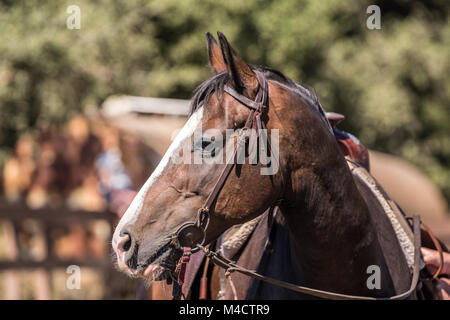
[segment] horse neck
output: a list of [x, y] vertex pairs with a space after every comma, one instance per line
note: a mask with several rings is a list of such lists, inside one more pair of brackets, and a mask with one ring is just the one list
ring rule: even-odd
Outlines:
[[[303, 141], [302, 146], [304, 152], [294, 153], [303, 159], [296, 159], [301, 164], [290, 172], [290, 184], [286, 193], [286, 202], [283, 206], [282, 210], [287, 222], [294, 251], [294, 258], [310, 285], [320, 289], [359, 294], [375, 294], [367, 291], [367, 267], [371, 265], [379, 265], [384, 275], [388, 274], [368, 208], [359, 192], [344, 158], [340, 153], [333, 136], [323, 133], [321, 146], [310, 145], [309, 149], [300, 136], [297, 141]], [[387, 291], [391, 290], [390, 286], [384, 286]], [[381, 291], [376, 294], [385, 294]]]

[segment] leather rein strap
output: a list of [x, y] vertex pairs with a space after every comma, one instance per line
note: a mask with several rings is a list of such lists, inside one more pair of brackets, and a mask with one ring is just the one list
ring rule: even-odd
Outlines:
[[[245, 145], [247, 138], [245, 131], [254, 128], [249, 142], [249, 146], [256, 147], [256, 140], [255, 134], [259, 136], [261, 129], [265, 129], [266, 127], [262, 118], [267, 111], [268, 91], [268, 85], [267, 80], [261, 72], [255, 71], [259, 84], [258, 90], [254, 102], [225, 84], [224, 91], [251, 110], [250, 114], [243, 129], [243, 133], [239, 136], [237, 144], [232, 157], [230, 157], [216, 182], [212, 191], [209, 195], [204, 204], [198, 211], [196, 222], [188, 222], [182, 225], [175, 234], [171, 235], [171, 240], [172, 244], [192, 248], [192, 252], [196, 251], [201, 249], [210, 260], [213, 263], [225, 269], [227, 273], [238, 272], [265, 282], [298, 292], [325, 299], [346, 300], [400, 300], [408, 298], [415, 290], [419, 281], [420, 265], [420, 248], [421, 244], [420, 229], [420, 216], [413, 216], [414, 251], [414, 259], [413, 274], [410, 287], [407, 291], [401, 294], [386, 298], [377, 298], [365, 296], [358, 296], [342, 294], [310, 288], [289, 283], [264, 276], [254, 271], [243, 268], [216, 252], [210, 250], [204, 246], [205, 238], [205, 233], [209, 223], [210, 215], [213, 211], [212, 207], [225, 183], [235, 164], [239, 152], [245, 152]], [[203, 239], [200, 244], [189, 242], [189, 237], [185, 235], [199, 230], [202, 232]]]
[[306, 287], [278, 280], [264, 276], [254, 271], [246, 269], [237, 265], [233, 262], [225, 257], [198, 244], [199, 247], [211, 261], [218, 266], [226, 270], [227, 273], [238, 272], [259, 280], [297, 292], [313, 296], [324, 299], [341, 300], [403, 300], [408, 298], [412, 295], [416, 288], [419, 280], [420, 266], [420, 247], [421, 243], [420, 228], [420, 217], [416, 214], [413, 218], [414, 250], [414, 263], [412, 280], [409, 289], [403, 293], [394, 296], [383, 298], [378, 298], [367, 296], [360, 296], [343, 294]]

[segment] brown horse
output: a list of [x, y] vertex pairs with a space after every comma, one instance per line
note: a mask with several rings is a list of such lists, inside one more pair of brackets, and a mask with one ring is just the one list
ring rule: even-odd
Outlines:
[[[219, 33], [220, 49], [213, 37], [207, 34], [209, 61], [215, 75], [199, 87], [193, 99], [193, 113], [170, 147], [158, 166], [139, 192], [117, 226], [113, 239], [113, 247], [116, 253], [118, 266], [129, 275], [143, 277], [150, 280], [162, 280], [172, 276], [182, 252], [181, 247], [171, 240], [178, 229], [187, 222], [196, 220], [198, 211], [210, 197], [225, 165], [218, 161], [235, 148], [235, 136], [227, 137], [226, 130], [247, 127], [252, 112], [244, 103], [258, 98], [261, 83], [258, 76], [262, 74], [268, 85], [267, 111], [261, 118], [269, 133], [279, 132], [278, 149], [272, 150], [270, 165], [279, 164], [279, 169], [270, 174], [261, 174], [267, 163], [247, 164], [237, 163], [225, 180], [211, 206], [209, 222], [205, 228], [204, 243], [210, 243], [230, 227], [251, 220], [278, 202], [289, 233], [292, 253], [285, 257], [293, 282], [318, 289], [347, 294], [377, 297], [387, 297], [407, 291], [411, 281], [408, 264], [391, 226], [380, 206], [372, 205], [377, 199], [355, 182], [337, 143], [317, 97], [309, 91], [278, 72], [269, 68], [249, 65], [233, 50], [224, 36]], [[367, 285], [371, 265], [379, 268], [380, 285], [374, 289]], [[191, 153], [194, 158], [199, 154], [204, 161], [179, 161], [181, 154], [184, 160]], [[225, 89], [229, 88], [248, 99], [239, 100]], [[193, 235], [192, 243], [201, 242], [203, 234]], [[204, 133], [200, 138], [195, 134], [199, 129]]]

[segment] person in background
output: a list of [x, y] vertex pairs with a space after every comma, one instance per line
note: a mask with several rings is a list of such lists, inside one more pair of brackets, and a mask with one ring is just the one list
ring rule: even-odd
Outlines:
[[[450, 253], [443, 252], [444, 264], [442, 269], [440, 273], [440, 277], [436, 279], [437, 282], [436, 287], [438, 291], [440, 299], [445, 300], [450, 300]], [[430, 273], [433, 274], [436, 272], [439, 267], [440, 263], [440, 259], [438, 251], [426, 248], [422, 248], [421, 250], [427, 268]]]

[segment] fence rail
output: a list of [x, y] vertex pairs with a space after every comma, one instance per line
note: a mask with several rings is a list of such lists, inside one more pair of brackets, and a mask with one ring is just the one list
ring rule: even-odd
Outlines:
[[[107, 287], [114, 269], [108, 254], [101, 258], [95, 258], [89, 257], [64, 259], [57, 257], [54, 251], [52, 239], [52, 233], [55, 228], [68, 227], [75, 223], [86, 226], [91, 222], [100, 220], [108, 223], [110, 232], [112, 232], [116, 218], [115, 214], [108, 212], [93, 212], [77, 210], [71, 210], [67, 208], [56, 209], [52, 208], [33, 210], [24, 206], [16, 205], [8, 205], [2, 204], [0, 207], [0, 221], [3, 228], [2, 231], [4, 241], [3, 245], [6, 253], [6, 259], [0, 259], [0, 271], [6, 273], [6, 279], [4, 285], [4, 289], [7, 299], [19, 299], [21, 291], [19, 277], [16, 271], [29, 270], [39, 270], [35, 275], [35, 295], [40, 299], [51, 299], [51, 278], [48, 273], [55, 269], [66, 268], [71, 265], [93, 268], [101, 272], [103, 279], [103, 287]], [[23, 257], [19, 243], [19, 224], [27, 220], [33, 220], [39, 223], [42, 228], [42, 236], [45, 242], [46, 253], [44, 259], [34, 260], [28, 257]], [[105, 293], [103, 298], [111, 298], [108, 290], [104, 290]]]

